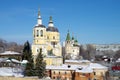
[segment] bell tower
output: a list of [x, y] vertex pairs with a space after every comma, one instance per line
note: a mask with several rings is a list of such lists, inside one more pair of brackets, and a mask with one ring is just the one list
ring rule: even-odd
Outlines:
[[33, 40], [32, 51], [34, 55], [37, 55], [38, 54], [40, 49], [42, 49], [42, 50], [45, 56], [47, 54], [46, 47], [46, 27], [42, 24], [42, 20], [40, 12], [40, 8], [38, 11], [38, 13], [37, 24], [34, 26], [33, 31]]

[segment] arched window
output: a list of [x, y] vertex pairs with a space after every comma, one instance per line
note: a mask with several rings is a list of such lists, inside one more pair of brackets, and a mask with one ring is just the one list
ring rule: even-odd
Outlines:
[[47, 36], [47, 39], [49, 39], [49, 36]]
[[55, 39], [55, 36], [53, 36], [53, 39]]
[[35, 36], [35, 29], [33, 32], [34, 38]]
[[39, 49], [37, 49], [37, 52], [39, 52]]
[[43, 35], [43, 30], [41, 30], [40, 32], [41, 38]]
[[39, 30], [37, 30], [37, 35], [36, 35], [38, 38], [39, 34]]

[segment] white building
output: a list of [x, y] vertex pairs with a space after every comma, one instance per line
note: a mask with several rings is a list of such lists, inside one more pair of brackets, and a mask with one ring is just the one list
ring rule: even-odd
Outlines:
[[96, 51], [105, 51], [109, 50], [116, 51], [120, 50], [120, 44], [96, 44], [95, 47], [96, 47]]

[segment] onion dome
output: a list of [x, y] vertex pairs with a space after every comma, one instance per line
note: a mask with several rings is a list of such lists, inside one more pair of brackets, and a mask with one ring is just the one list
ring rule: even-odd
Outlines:
[[49, 25], [48, 23], [48, 28], [45, 30], [52, 32], [59, 32], [57, 28], [55, 28], [52, 20], [52, 16], [50, 16]]
[[40, 27], [45, 28], [45, 27], [42, 23], [42, 19], [40, 13], [40, 8], [38, 11], [38, 16], [37, 25], [36, 23], [35, 28], [38, 27]]

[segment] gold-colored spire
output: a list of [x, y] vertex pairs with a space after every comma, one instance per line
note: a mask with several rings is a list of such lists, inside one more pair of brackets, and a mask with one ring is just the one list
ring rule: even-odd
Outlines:
[[50, 16], [50, 22], [54, 22], [52, 20], [52, 16]]
[[38, 18], [40, 18], [40, 7], [38, 10]]
[[40, 26], [42, 23], [42, 19], [40, 13], [40, 7], [38, 10], [38, 20], [37, 21]]

